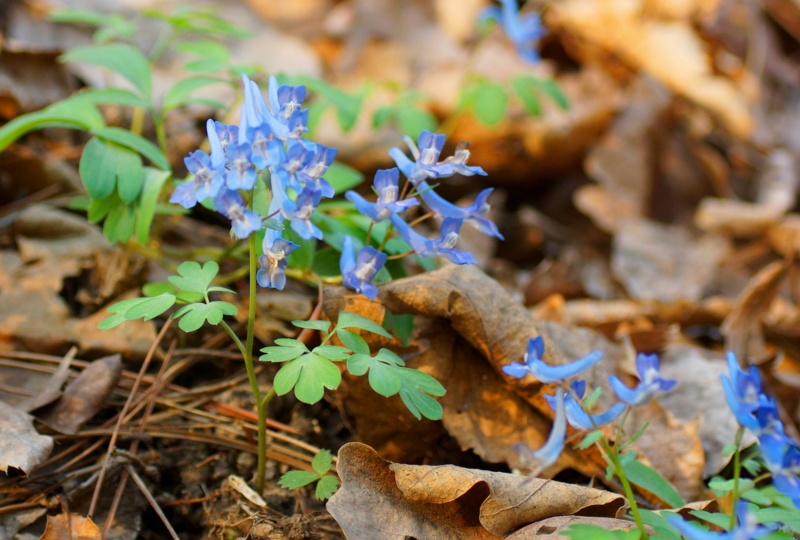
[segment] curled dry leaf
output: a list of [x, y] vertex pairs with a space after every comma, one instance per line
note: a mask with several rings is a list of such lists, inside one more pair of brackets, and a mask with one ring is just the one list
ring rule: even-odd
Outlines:
[[[558, 516], [542, 520], [524, 527], [507, 536], [505, 540], [533, 540], [545, 538], [549, 540], [569, 540], [570, 537], [560, 533], [573, 525], [590, 525], [607, 530], [618, 530], [627, 531], [637, 526], [632, 521], [605, 517], [577, 516]], [[647, 527], [650, 533], [654, 532], [651, 528]]]
[[61, 433], [68, 434], [75, 434], [85, 422], [92, 418], [105, 404], [106, 400], [118, 383], [122, 369], [122, 363], [120, 355], [114, 355], [94, 361], [82, 371], [80, 375], [67, 386], [62, 397], [41, 415], [40, 419], [50, 427]]
[[416, 466], [390, 463], [380, 458], [371, 447], [357, 443], [349, 443], [340, 449], [338, 465], [342, 486], [327, 504], [327, 508], [341, 526], [349, 539], [403, 539], [411, 537], [433, 539], [493, 539], [502, 538], [523, 525], [554, 516], [571, 514], [616, 517], [624, 512], [625, 499], [615, 494], [590, 488], [535, 478], [529, 479], [510, 474], [468, 469], [452, 466]]
[[788, 269], [787, 264], [782, 261], [776, 261], [767, 265], [755, 274], [739, 297], [733, 310], [725, 319], [721, 327], [722, 332], [726, 338], [726, 349], [732, 351], [741, 359], [749, 359], [755, 363], [766, 360], [768, 356], [764, 339], [764, 335], [762, 326], [764, 318], [768, 312]]
[[27, 473], [48, 457], [53, 447], [53, 441], [51, 437], [38, 434], [33, 426], [33, 417], [26, 413], [1, 401], [0, 402], [0, 471], [7, 473], [9, 468], [15, 468]]
[[100, 540], [102, 536], [100, 528], [89, 518], [74, 514], [69, 515], [69, 523], [65, 514], [60, 514], [56, 516], [47, 516], [47, 523], [45, 531], [39, 540]]

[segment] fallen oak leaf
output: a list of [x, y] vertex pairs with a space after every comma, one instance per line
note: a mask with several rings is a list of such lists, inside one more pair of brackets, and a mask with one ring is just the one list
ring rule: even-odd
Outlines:
[[348, 443], [340, 449], [337, 467], [343, 485], [326, 506], [350, 539], [394, 538], [403, 539], [410, 537], [433, 539], [490, 539], [501, 538], [524, 525], [550, 517], [568, 514], [617, 517], [625, 510], [626, 503], [623, 497], [601, 490], [535, 478], [526, 478], [512, 474], [468, 469], [454, 466], [422, 466], [393, 464], [381, 459], [373, 449], [360, 443]]
[[53, 447], [53, 441], [51, 437], [41, 435], [37, 433], [33, 426], [33, 417], [23, 411], [9, 405], [0, 400], [0, 471], [7, 473], [9, 468], [15, 468], [27, 473], [48, 457]]
[[47, 521], [46, 528], [39, 540], [100, 540], [102, 536], [101, 530], [90, 518], [81, 516], [77, 514], [69, 514], [69, 523], [65, 514], [60, 514], [56, 516], [47, 516]]

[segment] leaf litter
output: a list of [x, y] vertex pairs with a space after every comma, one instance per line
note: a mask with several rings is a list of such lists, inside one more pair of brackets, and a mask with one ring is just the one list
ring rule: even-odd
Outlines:
[[[472, 140], [472, 160], [491, 172], [487, 180], [469, 177], [451, 189], [464, 196], [493, 184], [505, 191], [494, 211], [508, 242], [474, 244], [483, 270], [447, 267], [383, 286], [376, 302], [326, 286], [322, 312], [332, 321], [343, 308], [375, 320], [413, 313], [413, 330], [406, 344], [366, 334], [374, 346], [386, 347], [445, 384], [442, 422], [414, 420], [397, 397], [379, 402], [364, 381], [344, 373], [344, 385], [326, 407], [302, 414], [289, 396], [275, 403], [278, 422], [272, 425], [274, 470], [289, 465], [310, 472], [317, 446], [339, 449], [338, 470], [344, 485], [327, 506], [348, 538], [374, 538], [377, 532], [426, 538], [555, 538], [568, 524], [593, 522], [610, 529], [625, 528], [617, 485], [604, 479], [604, 463], [596, 451], [567, 450], [559, 461], [529, 483], [504, 471], [526, 468], [513, 445], [542, 446], [554, 417], [543, 397], [553, 389], [533, 380], [508, 378], [501, 367], [521, 359], [528, 338], [544, 337], [547, 363], [560, 364], [600, 348], [605, 358], [587, 377], [603, 389], [600, 408], [611, 405], [607, 377], [614, 373], [633, 384], [635, 351], [661, 352], [664, 375], [679, 380], [679, 389], [629, 418], [632, 426], [650, 425], [635, 449], [643, 460], [670, 480], [688, 501], [708, 497], [704, 481], [729, 466], [722, 449], [733, 440], [736, 427], [718, 383], [726, 348], [757, 363], [778, 396], [787, 430], [797, 433], [800, 368], [798, 288], [797, 139], [789, 111], [798, 91], [792, 2], [781, 0], [757, 8], [758, 32], [730, 2], [692, 0], [683, 2], [571, 0], [553, 4], [544, 17], [552, 32], [544, 39], [544, 63], [529, 72], [497, 30], [481, 38], [473, 69], [492, 83], [502, 84], [519, 75], [554, 76], [570, 102], [569, 111], [543, 100], [539, 117], [529, 117], [513, 98], [502, 121], [488, 127], [457, 107], [479, 2], [408, 3], [401, 9], [389, 2], [309, 0], [292, 8], [256, 0], [228, 14], [258, 38], [233, 53], [239, 61], [263, 61], [263, 50], [272, 50], [269, 68], [297, 75], [328, 73], [329, 83], [349, 91], [370, 80], [387, 84], [365, 97], [365, 112], [393, 103], [392, 85], [414, 87], [430, 95], [425, 107], [448, 129], [450, 140]], [[170, 362], [163, 377], [148, 371], [109, 471], [113, 480], [131, 463], [168, 513], [189, 534], [249, 534], [252, 538], [337, 537], [341, 532], [308, 490], [296, 496], [274, 484], [265, 495], [267, 511], [231, 479], [252, 474], [253, 407], [239, 387], [241, 368], [212, 332], [180, 343], [155, 337], [163, 322], [132, 322], [105, 333], [96, 330], [106, 304], [133, 294], [145, 275], [164, 272], [106, 243], [98, 228], [52, 205], [33, 206], [16, 186], [9, 194], [22, 205], [0, 208], [3, 228], [0, 249], [0, 381], [5, 469], [25, 471], [7, 480], [19, 490], [0, 495], [4, 532], [44, 524], [40, 507], [49, 509], [52, 534], [75, 522], [77, 514], [57, 510], [56, 493], [85, 516], [97, 451], [85, 449], [111, 435], [109, 420], [132, 391], [135, 372], [155, 342], [154, 359]], [[14, 179], [38, 170], [35, 189], [48, 199], [74, 186], [41, 165], [58, 161], [69, 168], [81, 141], [51, 132], [33, 135], [3, 154]], [[400, 138], [394, 124], [375, 129], [366, 113], [344, 134], [330, 108], [319, 119], [320, 140], [342, 148], [343, 159], [365, 172], [387, 166], [386, 149]], [[258, 340], [296, 336], [288, 322], [311, 315], [317, 292], [299, 285], [281, 295], [259, 295]], [[26, 67], [0, 100], [3, 119], [48, 103], [73, 85], [60, 64], [47, 75], [59, 83], [45, 89]], [[27, 31], [35, 25], [18, 22], [11, 30], [14, 57], [52, 65], [53, 52], [37, 53], [33, 40], [40, 34], [64, 48], [75, 45], [75, 34]], [[175, 110], [171, 121], [185, 133], [175, 137], [174, 162], [204, 137], [195, 127], [209, 109]], [[143, 505], [130, 505], [136, 517], [117, 515], [119, 538], [162, 526], [140, 520], [147, 503], [140, 488], [133, 488]], [[208, 226], [185, 216], [168, 232], [188, 243], [207, 233]], [[601, 493], [612, 502], [590, 511], [564, 494]], [[167, 88], [179, 76], [167, 57], [156, 73], [156, 88]], [[509, 500], [528, 497], [547, 512], [528, 513]], [[103, 86], [108, 74], [80, 68], [84, 81]], [[105, 489], [96, 523], [107, 518], [114, 494]], [[767, 52], [763, 66], [751, 64], [750, 46]], [[52, 437], [74, 454], [51, 456]], [[124, 454], [137, 437], [147, 441], [147, 450]], [[112, 366], [97, 358], [120, 353], [124, 363]], [[34, 504], [30, 513], [4, 511], [18, 504]], [[212, 96], [223, 101], [229, 90], [218, 84]], [[657, 508], [662, 502], [641, 491], [638, 495]], [[552, 504], [539, 484], [558, 491]], [[77, 371], [94, 386], [78, 386]]]

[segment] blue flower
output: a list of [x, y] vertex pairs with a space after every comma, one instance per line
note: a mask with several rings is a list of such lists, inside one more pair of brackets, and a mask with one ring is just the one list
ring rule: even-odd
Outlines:
[[749, 511], [749, 504], [744, 501], [740, 501], [737, 505], [736, 509], [737, 517], [737, 526], [732, 530], [728, 532], [715, 532], [704, 530], [690, 524], [677, 516], [672, 516], [668, 517], [669, 523], [679, 531], [683, 536], [689, 540], [755, 540], [768, 534], [776, 529], [777, 525], [765, 526], [759, 525], [755, 515]]
[[599, 351], [594, 351], [580, 359], [564, 365], [552, 366], [544, 362], [542, 358], [544, 351], [544, 342], [541, 336], [529, 339], [527, 351], [523, 359], [523, 363], [513, 363], [502, 367], [503, 371], [510, 376], [517, 378], [522, 378], [528, 374], [532, 375], [542, 383], [554, 383], [563, 381], [588, 369], [601, 360], [603, 353]]
[[232, 190], [249, 190], [253, 188], [256, 177], [256, 172], [251, 163], [251, 146], [245, 143], [228, 146], [228, 153], [230, 156], [230, 166], [227, 171], [225, 176], [226, 186]]
[[[572, 391], [575, 395], [568, 393], [565, 397], [565, 405], [567, 421], [573, 427], [582, 431], [589, 431], [610, 423], [620, 416], [625, 411], [625, 406], [621, 403], [617, 403], [610, 408], [604, 413], [596, 415], [591, 415], [586, 412], [579, 400], [583, 398], [585, 392], [586, 384], [585, 380], [580, 380], [571, 382]], [[555, 396], [546, 395], [544, 396], [551, 408], [556, 409]]]
[[759, 436], [759, 443], [765, 464], [771, 473], [773, 484], [778, 491], [792, 499], [794, 505], [800, 509], [800, 460], [800, 447], [792, 440], [784, 434], [781, 428], [781, 432], [767, 433]]
[[292, 229], [302, 238], [307, 240], [313, 237], [318, 239], [322, 239], [322, 232], [316, 225], [311, 222], [311, 217], [319, 204], [322, 194], [310, 185], [304, 188], [297, 196], [296, 200], [293, 202], [287, 199], [283, 203], [282, 213], [290, 221]]
[[370, 246], [362, 247], [356, 258], [352, 238], [346, 234], [343, 241], [343, 247], [340, 259], [340, 270], [343, 277], [343, 285], [372, 299], [377, 295], [378, 289], [371, 281], [384, 265], [387, 259], [387, 255]]
[[471, 154], [469, 150], [470, 142], [461, 142], [457, 145], [453, 156], [447, 158], [440, 163], [446, 164], [451, 166], [454, 172], [465, 176], [469, 176], [478, 175], [485, 176], [488, 174], [479, 166], [467, 166], [466, 164]]
[[622, 401], [633, 407], [648, 403], [656, 394], [670, 391], [678, 382], [662, 378], [659, 371], [659, 359], [657, 355], [639, 353], [636, 359], [636, 366], [640, 381], [639, 385], [633, 389], [627, 388], [617, 376], [610, 376], [609, 382], [613, 390]]
[[487, 8], [481, 13], [481, 20], [489, 18], [498, 20], [507, 36], [512, 40], [519, 55], [525, 60], [532, 63], [538, 63], [540, 59], [537, 49], [539, 41], [546, 33], [541, 23], [541, 17], [537, 14], [529, 14], [519, 17], [517, 0], [501, 0], [502, 10], [495, 6]]
[[[215, 143], [218, 142], [225, 156], [227, 156], [227, 150], [228, 146], [238, 144], [238, 132], [239, 130], [237, 126], [222, 123], [217, 121], [213, 121], [214, 131], [213, 141], [209, 129], [209, 139], [212, 151], [212, 156], [214, 153]], [[213, 122], [209, 118], [209, 122]]]
[[310, 153], [301, 171], [304, 183], [312, 182], [315, 188], [320, 191], [322, 196], [329, 198], [334, 196], [334, 189], [322, 176], [326, 172], [333, 161], [337, 153], [337, 149], [324, 146], [320, 144], [316, 144]]
[[764, 393], [762, 381], [758, 369], [751, 365], [747, 371], [742, 370], [734, 353], [729, 351], [726, 356], [730, 376], [721, 375], [721, 379], [727, 403], [740, 425], [758, 435], [766, 425], [768, 418], [767, 411], [762, 412], [762, 422], [759, 421], [755, 414], [760, 407], [771, 407], [770, 400]]
[[378, 195], [376, 203], [370, 203], [357, 193], [353, 191], [346, 192], [345, 197], [352, 202], [360, 213], [377, 222], [387, 219], [392, 213], [401, 213], [411, 207], [416, 206], [420, 203], [414, 197], [398, 202], [399, 190], [398, 184], [400, 171], [396, 168], [386, 170], [378, 170], [375, 175], [373, 184]]
[[403, 240], [419, 255], [425, 257], [443, 257], [456, 264], [475, 264], [476, 260], [470, 253], [454, 249], [462, 223], [462, 221], [454, 218], [446, 218], [442, 223], [440, 231], [442, 236], [433, 240], [426, 238], [413, 230], [398, 214], [392, 214], [389, 218]]
[[412, 162], [399, 148], [391, 148], [389, 153], [405, 176], [415, 185], [426, 178], [435, 178], [451, 176], [455, 172], [451, 165], [438, 163], [438, 159], [446, 139], [444, 134], [436, 134], [423, 130], [419, 135], [417, 147], [409, 137], [403, 137], [416, 161]]
[[227, 190], [223, 190], [214, 198], [214, 205], [217, 211], [229, 218], [231, 220], [234, 234], [235, 237], [241, 239], [246, 238], [253, 232], [260, 230], [262, 224], [261, 219], [256, 213], [246, 208], [241, 197], [237, 191]]
[[285, 160], [284, 146], [282, 142], [274, 139], [266, 124], [252, 130], [251, 159], [258, 171], [268, 167], [275, 167]]
[[[308, 111], [301, 108], [306, 92], [304, 85], [294, 87], [283, 85], [279, 85], [275, 76], [270, 76], [268, 90], [271, 113], [265, 115], [265, 119], [275, 137], [283, 141], [300, 138], [304, 132], [308, 131], [307, 125], [308, 119]], [[262, 95], [260, 107], [266, 110]]]
[[480, 192], [471, 206], [465, 207], [460, 207], [449, 202], [440, 196], [423, 181], [418, 186], [420, 196], [437, 215], [444, 218], [450, 217], [460, 219], [472, 225], [485, 234], [503, 239], [496, 226], [493, 222], [485, 217], [490, 209], [490, 205], [485, 201], [494, 188], [489, 188]]
[[170, 198], [170, 202], [179, 204], [185, 208], [191, 208], [199, 202], [216, 196], [223, 186], [224, 181], [220, 171], [214, 168], [210, 157], [204, 151], [198, 150], [191, 153], [184, 160], [185, 165], [194, 178], [176, 188]]
[[284, 240], [281, 236], [281, 232], [273, 229], [267, 229], [262, 245], [264, 253], [260, 258], [261, 267], [258, 271], [256, 276], [257, 282], [260, 286], [282, 290], [286, 282], [285, 270], [287, 266], [287, 258], [290, 253], [300, 246], [290, 241]]
[[530, 450], [528, 447], [521, 443], [514, 444], [513, 448], [521, 454], [528, 460], [532, 461], [535, 467], [531, 474], [532, 476], [536, 476], [543, 470], [557, 461], [564, 449], [566, 432], [566, 420], [564, 391], [561, 387], [556, 390], [555, 403], [555, 416], [551, 432], [547, 440], [544, 445], [535, 451]]

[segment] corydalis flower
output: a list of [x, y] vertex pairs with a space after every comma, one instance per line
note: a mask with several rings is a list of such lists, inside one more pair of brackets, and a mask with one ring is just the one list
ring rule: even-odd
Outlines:
[[321, 196], [320, 192], [316, 190], [311, 186], [306, 186], [297, 196], [296, 200], [293, 202], [287, 199], [283, 203], [282, 213], [290, 221], [292, 229], [302, 238], [307, 240], [313, 237], [318, 239], [322, 239], [322, 231], [311, 221], [311, 217], [319, 204]]
[[[573, 393], [568, 393], [565, 397], [565, 407], [567, 420], [570, 425], [578, 430], [589, 431], [607, 424], [618, 418], [625, 411], [625, 407], [622, 403], [617, 403], [610, 408], [604, 413], [595, 415], [591, 415], [585, 411], [580, 401], [584, 395], [586, 387], [586, 382], [582, 380], [572, 382], [571, 387]], [[544, 396], [551, 408], [556, 409], [555, 396], [544, 395]]]
[[262, 245], [264, 253], [260, 258], [261, 267], [258, 271], [256, 276], [257, 282], [260, 286], [282, 290], [286, 282], [285, 270], [287, 266], [287, 258], [290, 253], [300, 246], [290, 241], [284, 240], [281, 236], [281, 232], [273, 229], [268, 229]]
[[648, 403], [655, 395], [671, 390], [678, 382], [662, 378], [659, 369], [659, 359], [657, 355], [639, 353], [636, 359], [636, 367], [640, 380], [639, 385], [632, 389], [627, 388], [617, 376], [610, 376], [609, 383], [614, 391], [621, 400], [631, 406], [638, 406]]
[[490, 205], [486, 201], [493, 188], [489, 188], [480, 192], [471, 206], [461, 207], [451, 203], [440, 196], [425, 182], [421, 182], [418, 187], [420, 196], [437, 215], [443, 218], [456, 218], [471, 224], [484, 234], [502, 239], [503, 237], [499, 232], [496, 225], [486, 217], [490, 209]]
[[737, 521], [737, 525], [733, 530], [726, 532], [714, 532], [704, 530], [690, 524], [677, 516], [672, 516], [668, 517], [669, 523], [679, 531], [683, 536], [689, 540], [755, 540], [764, 536], [775, 530], [777, 526], [765, 526], [759, 525], [755, 515], [749, 511], [749, 507], [748, 503], [744, 501], [740, 501], [736, 507]]
[[371, 281], [384, 265], [387, 259], [387, 255], [370, 246], [362, 247], [356, 257], [351, 236], [345, 236], [340, 261], [340, 270], [343, 277], [343, 284], [347, 287], [372, 299], [377, 295], [378, 289]]
[[456, 264], [475, 264], [476, 260], [469, 252], [454, 249], [462, 223], [460, 219], [446, 218], [442, 223], [440, 231], [442, 236], [433, 240], [426, 238], [413, 230], [398, 214], [392, 214], [389, 218], [403, 240], [419, 255], [425, 257], [443, 257]]
[[229, 190], [218, 193], [214, 200], [214, 205], [216, 210], [231, 220], [234, 236], [240, 239], [246, 238], [252, 233], [261, 228], [261, 218], [254, 212], [246, 208], [242, 199], [238, 192]]
[[182, 184], [176, 188], [170, 198], [170, 203], [179, 204], [185, 208], [192, 208], [199, 202], [215, 197], [223, 187], [224, 181], [221, 172], [212, 165], [212, 161], [208, 154], [198, 149], [184, 159], [185, 165], [194, 178]]
[[400, 171], [396, 168], [385, 170], [378, 170], [375, 175], [373, 184], [378, 195], [377, 201], [373, 203], [368, 202], [360, 195], [354, 191], [346, 192], [345, 197], [354, 204], [359, 212], [376, 222], [383, 221], [393, 214], [401, 213], [411, 207], [416, 206], [420, 203], [414, 198], [398, 201], [400, 191], [398, 185]]
[[521, 378], [529, 374], [544, 383], [553, 383], [560, 382], [579, 374], [599, 362], [603, 355], [601, 351], [594, 351], [580, 359], [564, 365], [552, 366], [544, 362], [542, 358], [544, 351], [544, 342], [541, 336], [529, 339], [527, 351], [523, 359], [523, 363], [513, 363], [502, 367], [503, 371], [512, 377]]
[[498, 20], [506, 35], [512, 40], [519, 55], [525, 60], [532, 63], [538, 63], [540, 59], [537, 49], [539, 40], [546, 34], [542, 26], [540, 16], [534, 13], [520, 16], [516, 0], [501, 0], [502, 9], [494, 6], [485, 9], [480, 16], [481, 20], [492, 19]]
[[468, 176], [475, 175], [486, 175], [485, 171], [479, 166], [467, 166], [466, 162], [471, 154], [468, 149], [469, 143], [460, 143], [457, 147], [454, 156], [449, 157], [442, 161], [438, 160], [446, 139], [444, 134], [436, 134], [423, 130], [420, 134], [418, 140], [418, 146], [407, 136], [403, 138], [415, 160], [412, 162], [399, 147], [390, 149], [389, 154], [394, 160], [397, 166], [412, 183], [422, 189], [423, 185], [417, 185], [428, 178], [435, 178], [448, 177], [457, 173]]
[[535, 451], [530, 450], [527, 446], [521, 443], [517, 443], [512, 447], [520, 453], [523, 460], [531, 463], [528, 467], [532, 469], [531, 476], [536, 476], [543, 470], [557, 461], [564, 449], [566, 432], [566, 420], [564, 390], [558, 387], [554, 400], [555, 404], [555, 416], [550, 435], [544, 445]]
[[[729, 351], [726, 356], [730, 376], [721, 375], [721, 379], [727, 403], [740, 425], [750, 430], [756, 435], [760, 434], [766, 425], [757, 418], [756, 413], [761, 407], [774, 407], [774, 402], [763, 393], [763, 384], [757, 367], [751, 365], [747, 371], [742, 370], [735, 355]], [[767, 418], [762, 412], [762, 418]]]

